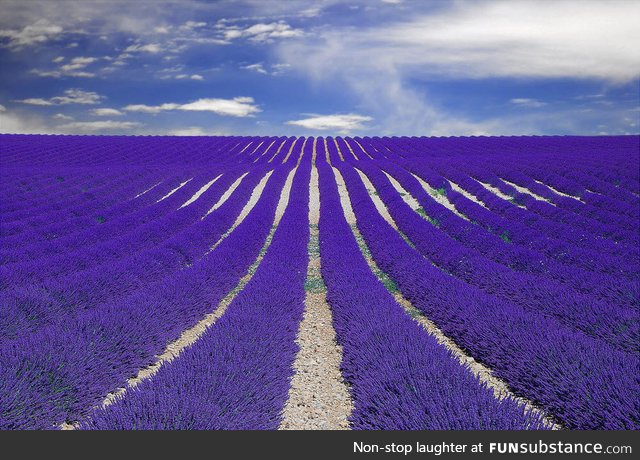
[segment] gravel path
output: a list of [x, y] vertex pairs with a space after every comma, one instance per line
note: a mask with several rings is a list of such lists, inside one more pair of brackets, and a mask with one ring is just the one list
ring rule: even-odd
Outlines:
[[544, 201], [554, 206], [556, 206], [554, 203], [541, 196], [536, 194], [528, 189], [528, 188], [520, 186], [503, 178], [501, 178], [502, 181], [516, 189], [519, 193], [527, 194], [532, 196], [533, 197], [537, 200], [542, 201]]
[[326, 288], [322, 279], [318, 237], [318, 227], [320, 207], [317, 170], [314, 166], [311, 173], [309, 213], [310, 228], [309, 259], [307, 273], [305, 309], [296, 342], [300, 348], [294, 363], [294, 372], [289, 393], [289, 398], [283, 412], [282, 430], [334, 430], [349, 429], [348, 417], [352, 411], [352, 403], [348, 388], [341, 375], [342, 348], [336, 343], [336, 336], [333, 326], [331, 309], [326, 300]]

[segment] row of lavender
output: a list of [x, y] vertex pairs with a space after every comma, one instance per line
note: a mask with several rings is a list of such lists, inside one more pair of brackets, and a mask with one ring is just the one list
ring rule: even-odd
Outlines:
[[[200, 151], [174, 148], [183, 141], [166, 137], [167, 151], [157, 139], [149, 139], [159, 154], [156, 164], [152, 153], [144, 166], [118, 168], [117, 162], [143, 163], [133, 152], [110, 160], [100, 148], [103, 168], [64, 168], [57, 159], [48, 171], [37, 155], [22, 155], [22, 137], [3, 142], [2, 159], [10, 166], [2, 201], [0, 312], [0, 425], [5, 428], [49, 428], [66, 420], [90, 428], [277, 428], [296, 351], [294, 341], [303, 306], [309, 172], [314, 145], [321, 179], [321, 259], [338, 338], [344, 348], [343, 374], [351, 388], [355, 406], [351, 421], [354, 428], [542, 428], [540, 419], [509, 399], [499, 401], [403, 312], [370, 272], [343, 217], [328, 159], [344, 175], [360, 228], [377, 263], [396, 281], [402, 293], [470, 354], [486, 364], [516, 392], [536, 402], [569, 428], [638, 428], [638, 384], [633, 370], [637, 368], [638, 255], [634, 254], [635, 182], [618, 158], [638, 159], [627, 151], [607, 163], [591, 158], [569, 180], [596, 178], [592, 191], [608, 179], [619, 190], [587, 203], [545, 191], [564, 213], [554, 214], [523, 197], [507, 202], [487, 191], [482, 182], [501, 188], [536, 177], [535, 156], [505, 155], [505, 164], [478, 168], [478, 161], [489, 154], [476, 147], [482, 139], [458, 139], [470, 158], [465, 161], [431, 147], [442, 140], [395, 138], [316, 139], [246, 138], [193, 139]], [[91, 410], [107, 395], [148, 363], [185, 329], [212, 310], [247, 270], [266, 238], [285, 179], [302, 158], [295, 174], [290, 203], [264, 259], [251, 282], [204, 337], [172, 364], [108, 409]], [[378, 215], [358, 175], [358, 170], [372, 182], [411, 247]], [[231, 226], [261, 179], [268, 183], [257, 205], [227, 239], [210, 249]], [[468, 221], [442, 207], [425, 192], [418, 178], [441, 190]], [[419, 200], [426, 221], [404, 203], [388, 179], [392, 177]], [[453, 190], [450, 180], [484, 199], [482, 206]], [[238, 187], [220, 207], [211, 208], [233, 184]], [[164, 169], [173, 156], [186, 157], [182, 165]], [[622, 201], [631, 206], [607, 207], [608, 200]], [[95, 138], [80, 138], [77, 143], [99, 145]], [[86, 152], [73, 148], [72, 164]], [[599, 168], [616, 172], [615, 176], [595, 173]]]

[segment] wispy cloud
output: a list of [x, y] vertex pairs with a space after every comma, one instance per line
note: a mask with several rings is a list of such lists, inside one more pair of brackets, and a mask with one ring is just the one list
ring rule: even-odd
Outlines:
[[105, 120], [103, 121], [95, 121], [85, 122], [87, 121], [67, 123], [58, 127], [63, 130], [87, 132], [92, 132], [108, 130], [129, 130], [135, 128], [140, 127], [142, 123], [126, 121]]
[[56, 96], [49, 99], [37, 98], [29, 98], [15, 101], [23, 104], [44, 106], [74, 104], [97, 104], [105, 97], [93, 92], [86, 91], [79, 89], [69, 89], [64, 91], [63, 96]]
[[175, 76], [175, 79], [180, 79], [178, 80], [185, 79], [189, 79], [199, 81], [203, 81], [204, 79], [205, 78], [201, 75], [197, 74], [188, 75], [190, 74], [180, 74]]
[[[73, 57], [69, 63], [60, 65], [58, 69], [54, 70], [45, 70], [33, 69], [31, 72], [39, 76], [46, 77], [51, 77], [58, 78], [66, 76], [79, 77], [95, 77], [95, 73], [82, 70], [89, 65], [97, 61], [99, 59], [92, 57]], [[58, 57], [53, 60], [54, 63], [60, 63], [64, 61], [64, 57]]]
[[69, 121], [74, 120], [74, 117], [61, 113], [57, 113], [51, 117], [56, 120], [60, 120]]
[[265, 75], [269, 75], [276, 76], [283, 74], [291, 65], [284, 63], [278, 63], [270, 65], [269, 71], [263, 63], [248, 64], [250, 65], [241, 66], [242, 69], [247, 70], [261, 74]]
[[154, 54], [159, 53], [163, 50], [160, 44], [154, 43], [149, 43], [147, 44], [137, 44], [131, 45], [124, 49], [124, 53], [132, 53], [141, 52], [150, 53]]
[[547, 103], [536, 99], [530, 98], [512, 98], [509, 102], [518, 106], [533, 108], [539, 108], [547, 105]]
[[[524, 129], [497, 114], [490, 119], [472, 119], [437, 104], [429, 96], [429, 85], [413, 85], [410, 81], [482, 79], [498, 78], [541, 80], [557, 78], [588, 79], [615, 84], [632, 80], [640, 75], [640, 61], [634, 43], [640, 42], [640, 31], [633, 18], [640, 16], [640, 3], [621, 0], [581, 3], [563, 0], [553, 2], [488, 0], [481, 2], [453, 2], [429, 12], [414, 12], [409, 16], [373, 26], [320, 28], [297, 40], [277, 43], [276, 54], [280, 60], [291, 65], [291, 70], [325, 88], [338, 87], [358, 106], [374, 117], [380, 134], [502, 134], [514, 128], [517, 132], [538, 130], [527, 122]], [[544, 124], [544, 120], [535, 118], [532, 123]]]
[[364, 123], [372, 120], [372, 117], [355, 114], [333, 114], [331, 115], [312, 115], [303, 119], [287, 121], [285, 124], [292, 125], [314, 130], [335, 130], [342, 133], [365, 129]]
[[116, 109], [112, 108], [98, 108], [96, 109], [91, 110], [91, 114], [98, 116], [120, 116], [124, 114], [120, 111]]
[[4, 29], [0, 30], [0, 37], [8, 39], [8, 46], [15, 49], [46, 42], [55, 38], [63, 32], [63, 27], [51, 23], [45, 19], [41, 19], [31, 24], [25, 26], [21, 29]]
[[232, 99], [208, 98], [203, 98], [186, 104], [168, 103], [153, 106], [142, 104], [134, 104], [125, 106], [122, 110], [133, 112], [139, 112], [155, 114], [165, 111], [177, 110], [186, 111], [199, 111], [212, 112], [223, 116], [246, 117], [250, 117], [262, 110], [254, 103], [254, 99], [250, 97], [237, 97]]
[[228, 41], [244, 38], [254, 42], [270, 42], [276, 39], [299, 37], [304, 35], [303, 30], [294, 28], [287, 23], [283, 21], [267, 23], [258, 23], [248, 26], [243, 27], [235, 25], [230, 25], [225, 22], [219, 21], [216, 27], [224, 39]]
[[256, 64], [252, 64], [241, 67], [244, 69], [263, 74], [268, 74], [267, 70], [264, 67], [262, 63], [254, 63]]

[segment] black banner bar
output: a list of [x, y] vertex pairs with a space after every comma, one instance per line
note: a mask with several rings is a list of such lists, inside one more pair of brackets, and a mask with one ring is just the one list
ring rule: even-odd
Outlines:
[[15, 450], [24, 459], [45, 451], [64, 453], [65, 457], [77, 455], [87, 458], [93, 453], [114, 458], [130, 458], [134, 455], [172, 457], [179, 459], [194, 456], [209, 458], [275, 458], [325, 458], [332, 459], [355, 458], [363, 459], [384, 458], [537, 458], [599, 458], [603, 456], [614, 458], [636, 458], [640, 451], [640, 437], [636, 431], [414, 431], [347, 431], [343, 432], [303, 431], [262, 432], [258, 431], [180, 432], [95, 432], [32, 432], [0, 432], [0, 442], [5, 453]]

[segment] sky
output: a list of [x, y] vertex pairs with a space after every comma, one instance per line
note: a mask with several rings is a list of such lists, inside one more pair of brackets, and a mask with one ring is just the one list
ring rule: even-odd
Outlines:
[[637, 134], [640, 130], [640, 28], [635, 26], [640, 14], [639, 0], [518, 0], [430, 1], [392, 0], [312, 1], [306, 0], [178, 1], [0, 0], [0, 133], [168, 135], [412, 135], [435, 136], [484, 135], [604, 135]]

